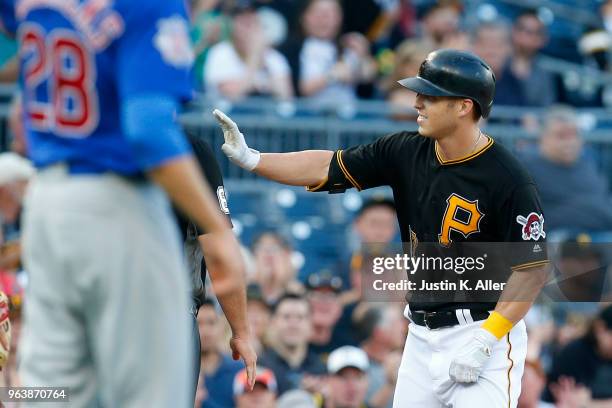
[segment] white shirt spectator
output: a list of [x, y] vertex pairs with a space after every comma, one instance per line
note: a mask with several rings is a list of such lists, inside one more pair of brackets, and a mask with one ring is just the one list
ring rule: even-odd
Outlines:
[[[204, 82], [206, 92], [215, 95], [220, 95], [219, 84], [225, 81], [244, 78], [248, 69], [245, 63], [240, 57], [232, 43], [227, 41], [216, 44], [210, 50], [204, 68]], [[255, 88], [261, 94], [271, 94], [271, 84], [280, 77], [290, 77], [290, 69], [285, 57], [276, 50], [270, 48], [265, 51], [262, 67], [255, 76]]]
[[[329, 74], [338, 60], [338, 50], [335, 44], [330, 41], [310, 37], [305, 40], [300, 53], [300, 81], [306, 81]], [[354, 102], [356, 98], [355, 90], [353, 85], [337, 82], [333, 82], [311, 97], [322, 103]], [[360, 62], [356, 59], [355, 63]], [[343, 57], [347, 58], [348, 54]]]

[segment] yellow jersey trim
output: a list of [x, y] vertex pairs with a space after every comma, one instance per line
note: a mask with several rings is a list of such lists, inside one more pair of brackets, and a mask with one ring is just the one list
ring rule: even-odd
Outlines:
[[361, 186], [356, 181], [349, 172], [345, 165], [344, 164], [342, 158], [342, 150], [337, 151], [337, 160], [342, 171], [345, 176], [358, 191], [362, 190]]
[[491, 147], [495, 143], [491, 137], [485, 135], [489, 140], [487, 144], [477, 151], [466, 156], [465, 157], [453, 160], [446, 160], [448, 161], [443, 160], [439, 152], [438, 144], [435, 142], [435, 153], [438, 160], [441, 165], [446, 165], [457, 164], [465, 162], [473, 159], [482, 154]]

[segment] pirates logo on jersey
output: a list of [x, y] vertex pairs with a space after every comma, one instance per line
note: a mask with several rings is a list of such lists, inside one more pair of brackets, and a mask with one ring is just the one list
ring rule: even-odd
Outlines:
[[544, 231], [544, 219], [542, 215], [532, 212], [526, 217], [521, 215], [517, 216], [516, 221], [521, 225], [522, 229], [522, 239], [527, 241], [532, 239], [537, 241], [540, 237], [545, 238], [546, 234]]
[[451, 232], [454, 231], [462, 234], [465, 238], [474, 233], [480, 232], [480, 222], [484, 215], [478, 207], [478, 200], [468, 200], [453, 192], [446, 200], [447, 206], [443, 218], [440, 235], [438, 235], [439, 241], [443, 246], [448, 246], [452, 243]]

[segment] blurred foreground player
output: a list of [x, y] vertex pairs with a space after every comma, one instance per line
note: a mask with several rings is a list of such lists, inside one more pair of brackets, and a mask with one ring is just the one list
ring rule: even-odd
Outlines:
[[[5, 30], [19, 35], [24, 120], [30, 156], [39, 172], [29, 189], [24, 214], [24, 256], [29, 278], [21, 352], [21, 377], [25, 386], [56, 386], [69, 388], [71, 406], [188, 406], [191, 402], [191, 327], [188, 315], [188, 285], [179, 238], [168, 197], [201, 227], [213, 233], [207, 253], [209, 263], [222, 270], [242, 273], [243, 266], [236, 241], [206, 188], [175, 117], [179, 102], [190, 97], [191, 89], [189, 74], [193, 58], [183, 0], [156, 0], [144, 3], [124, 0], [63, 2], [43, 1], [2, 2], [0, 10]], [[248, 348], [244, 341], [237, 342], [233, 351], [240, 354]], [[248, 373], [254, 374], [254, 356], [247, 355]]]

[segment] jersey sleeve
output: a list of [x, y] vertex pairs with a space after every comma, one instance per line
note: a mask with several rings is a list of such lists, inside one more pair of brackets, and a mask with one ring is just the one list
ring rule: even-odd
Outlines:
[[[187, 137], [191, 145], [194, 155], [203, 174], [205, 179], [210, 187], [214, 196], [217, 200], [219, 205], [219, 210], [227, 217], [231, 225], [230, 213], [227, 200], [221, 169], [212, 149], [208, 143], [191, 131], [186, 131]], [[207, 232], [196, 226], [197, 235], [202, 235]]]
[[361, 190], [386, 185], [390, 185], [393, 179], [393, 171], [400, 149], [399, 143], [400, 139], [396, 133], [378, 139], [373, 143], [355, 146], [345, 150], [338, 150], [334, 155], [330, 163], [327, 180], [317, 186], [310, 186], [306, 188], [310, 191], [317, 191], [342, 192], [349, 188], [354, 188]]
[[527, 183], [516, 187], [502, 205], [499, 216], [500, 223], [499, 227], [502, 232], [502, 240], [512, 247], [507, 252], [512, 259], [508, 260], [512, 270], [520, 270], [542, 265], [548, 263], [545, 239], [546, 238], [545, 221], [540, 201], [535, 184]]
[[192, 89], [191, 70], [194, 59], [194, 55], [189, 36], [189, 25], [184, 0], [153, 0], [149, 2], [123, 2], [119, 10], [125, 21], [124, 33], [116, 42], [116, 73], [119, 96], [123, 99], [135, 96], [154, 94], [170, 95], [180, 101], [192, 98]]

